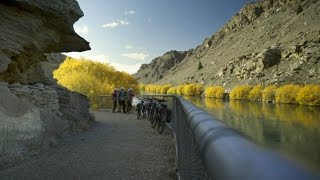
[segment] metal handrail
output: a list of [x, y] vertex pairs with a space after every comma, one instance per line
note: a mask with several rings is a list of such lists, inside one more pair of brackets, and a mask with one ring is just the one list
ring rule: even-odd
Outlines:
[[[292, 162], [278, 154], [258, 147], [237, 131], [235, 129], [228, 127], [214, 118], [206, 112], [198, 108], [183, 98], [175, 96], [175, 106], [178, 108], [182, 108], [183, 116], [176, 114], [176, 117], [185, 117], [175, 119], [175, 128], [178, 147], [178, 167], [182, 157], [179, 157], [183, 147], [179, 147], [179, 141], [184, 135], [180, 133], [179, 121], [185, 121], [185, 123], [192, 134], [193, 139], [198, 147], [199, 154], [209, 178], [217, 180], [227, 180], [240, 179], [251, 180], [288, 179], [292, 180], [319, 179], [319, 175], [317, 175], [305, 168]], [[182, 169], [178, 169], [181, 179], [190, 179], [183, 175], [186, 168], [182, 166]], [[190, 175], [190, 171], [184, 174], [186, 175]], [[173, 113], [179, 113], [177, 110]]]

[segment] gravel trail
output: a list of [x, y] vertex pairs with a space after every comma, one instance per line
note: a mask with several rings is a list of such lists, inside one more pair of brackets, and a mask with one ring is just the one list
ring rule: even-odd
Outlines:
[[136, 120], [136, 114], [126, 114], [106, 112], [95, 112], [96, 122], [90, 130], [88, 131], [63, 140], [54, 148], [16, 166], [6, 169], [0, 170], [0, 179], [30, 179], [34, 180], [59, 179], [118, 179], [175, 179], [175, 151], [172, 134], [167, 126], [163, 135], [158, 134], [156, 130], [152, 129], [148, 120]]

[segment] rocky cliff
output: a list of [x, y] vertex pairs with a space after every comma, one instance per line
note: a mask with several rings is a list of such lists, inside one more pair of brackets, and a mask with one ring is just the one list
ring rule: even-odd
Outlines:
[[187, 52], [170, 51], [166, 53], [162, 56], [154, 59], [150, 64], [144, 64], [140, 67], [139, 72], [135, 75], [138, 80], [144, 83], [151, 83], [163, 78], [164, 74], [173, 67], [177, 67], [180, 63], [186, 56]]
[[28, 82], [28, 78], [25, 73], [29, 68], [42, 61], [47, 61], [43, 53], [78, 51], [82, 51], [90, 49], [88, 42], [74, 32], [73, 25], [83, 14], [78, 4], [75, 0], [60, 0], [56, 1], [40, 0], [6, 0], [0, 2], [0, 38], [0, 79], [7, 81], [11, 83], [16, 82]]
[[[316, 0], [263, 0], [248, 4], [218, 31], [208, 38], [199, 46], [186, 52], [187, 55], [178, 63], [164, 69], [159, 72], [159, 68], [154, 64], [161, 64], [165, 61], [169, 61], [166, 54], [153, 60], [150, 64], [144, 64], [134, 76], [142, 83], [155, 83], [160, 84], [169, 83], [173, 84], [190, 83], [200, 83], [206, 85], [222, 85], [228, 88], [241, 84], [262, 84], [309, 83], [320, 83], [320, 1]], [[199, 61], [203, 64], [203, 68], [199, 70], [197, 69]], [[148, 76], [156, 72], [162, 76]]]
[[13, 160], [25, 158], [55, 144], [57, 138], [75, 132], [81, 131], [87, 129], [90, 125], [94, 118], [89, 112], [89, 104], [87, 98], [82, 95], [68, 90], [57, 85], [55, 80], [52, 77], [52, 71], [58, 67], [65, 57], [61, 54], [52, 52], [82, 51], [90, 49], [89, 43], [74, 32], [73, 25], [83, 14], [76, 0], [58, 0], [54, 1], [42, 0], [5, 0], [0, 2], [0, 113], [0, 167], [5, 165]]

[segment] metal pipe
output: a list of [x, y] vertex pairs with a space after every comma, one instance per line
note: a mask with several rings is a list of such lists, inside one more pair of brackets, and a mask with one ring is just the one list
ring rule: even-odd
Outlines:
[[186, 121], [186, 123], [189, 127], [198, 146], [202, 161], [203, 161], [208, 174], [211, 179], [220, 180], [231, 180], [235, 179], [254, 180], [265, 180], [269, 179], [276, 180], [290, 179], [291, 180], [320, 179], [320, 176], [313, 173], [307, 169], [283, 157], [279, 154], [259, 148], [237, 131], [228, 127], [219, 121], [215, 119], [210, 115], [192, 104], [181, 97], [174, 97], [177, 98], [183, 109], [186, 119], [175, 119], [178, 121]]

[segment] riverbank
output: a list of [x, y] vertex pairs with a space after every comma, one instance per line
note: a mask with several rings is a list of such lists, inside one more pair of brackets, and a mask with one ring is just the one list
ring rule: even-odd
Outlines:
[[251, 101], [260, 101], [280, 103], [287, 104], [296, 104], [312, 106], [320, 106], [320, 85], [315, 84], [299, 85], [290, 84], [279, 86], [274, 85], [264, 86], [258, 85], [254, 86], [244, 85], [236, 86], [232, 89], [226, 89], [222, 86], [210, 86], [204, 87], [200, 84], [188, 84], [178, 85], [174, 86], [169, 84], [161, 85], [156, 85], [148, 84], [150, 85], [140, 84], [139, 87], [141, 91], [145, 91], [149, 93], [173, 94], [177, 95], [188, 96], [204, 97], [220, 99], [229, 99]]

